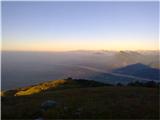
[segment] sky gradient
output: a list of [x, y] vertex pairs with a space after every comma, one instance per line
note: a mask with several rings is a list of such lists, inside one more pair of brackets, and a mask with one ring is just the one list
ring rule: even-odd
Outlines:
[[77, 50], [142, 50], [154, 50], [158, 49], [159, 45], [158, 38], [158, 16], [159, 18], [158, 2], [2, 2], [2, 50], [31, 51], [54, 51]]

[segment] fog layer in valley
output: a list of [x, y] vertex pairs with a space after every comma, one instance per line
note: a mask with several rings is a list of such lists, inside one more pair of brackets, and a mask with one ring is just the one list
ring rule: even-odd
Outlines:
[[57, 79], [63, 79], [68, 77], [79, 78], [98, 80], [98, 81], [115, 83], [120, 82], [129, 82], [129, 80], [119, 76], [115, 79], [108, 79], [116, 76], [110, 74], [114, 70], [132, 64], [140, 63], [148, 66], [152, 68], [159, 68], [159, 61], [158, 57], [159, 55], [159, 51], [116, 51], [71, 51], [69, 52], [2, 52], [2, 90], [13, 89], [19, 87], [27, 86], [45, 81]]

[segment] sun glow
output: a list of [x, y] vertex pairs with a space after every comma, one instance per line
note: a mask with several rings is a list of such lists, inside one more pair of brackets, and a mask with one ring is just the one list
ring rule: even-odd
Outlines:
[[2, 46], [2, 50], [9, 51], [61, 51], [78, 50], [158, 50], [159, 48], [158, 44], [155, 43], [157, 42], [153, 42], [153, 44], [145, 44], [142, 42], [130, 42], [124, 41], [126, 42], [118, 41], [114, 42], [110, 41], [111, 42], [106, 41], [100, 42], [96, 41], [98, 42], [92, 41], [94, 42], [86, 41], [84, 42], [78, 41], [66, 42], [58, 41], [50, 42], [42, 41], [38, 42], [38, 41], [36, 42], [20, 43], [10, 44], [3, 44]]

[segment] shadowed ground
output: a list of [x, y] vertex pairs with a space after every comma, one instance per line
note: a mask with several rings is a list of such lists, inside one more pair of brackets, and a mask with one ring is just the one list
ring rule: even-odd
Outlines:
[[[136, 118], [141, 119], [139, 118], [148, 119], [158, 119], [159, 107], [158, 99], [159, 95], [158, 88], [136, 87], [126, 86], [120, 87], [101, 84], [91, 81], [91, 84], [89, 81], [85, 82], [76, 82], [71, 80], [68, 84], [60, 82], [62, 84], [59, 87], [48, 89], [44, 91], [40, 91], [39, 93], [23, 96], [17, 96], [7, 95], [2, 97], [2, 119], [31, 119], [40, 117], [45, 118], [56, 118], [63, 119], [68, 118], [72, 119], [75, 118], [86, 119], [84, 118], [91, 119], [108, 119], [112, 118], [121, 119], [119, 118], [125, 119], [129, 118], [131, 119]], [[41, 112], [40, 109], [41, 103], [47, 100], [53, 100], [57, 102], [57, 106], [46, 111]], [[96, 83], [97, 85], [99, 87], [96, 87]]]

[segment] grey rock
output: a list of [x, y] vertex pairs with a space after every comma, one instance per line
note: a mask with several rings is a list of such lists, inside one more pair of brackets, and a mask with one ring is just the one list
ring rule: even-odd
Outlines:
[[68, 107], [64, 106], [64, 110], [67, 111], [68, 109]]
[[48, 101], [44, 101], [41, 105], [41, 109], [46, 111], [47, 110], [51, 108], [52, 108], [56, 107], [57, 103], [56, 101], [52, 100], [46, 100]]
[[45, 120], [42, 118], [37, 118], [34, 120]]
[[83, 108], [78, 108], [77, 111], [79, 111], [79, 112], [83, 110]]

